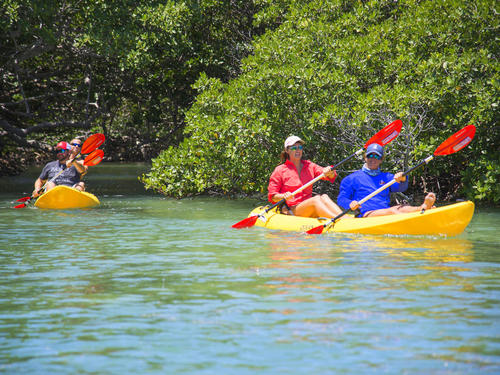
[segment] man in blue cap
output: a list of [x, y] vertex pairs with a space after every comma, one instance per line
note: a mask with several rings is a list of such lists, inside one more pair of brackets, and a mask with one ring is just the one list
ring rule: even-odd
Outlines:
[[[390, 192], [404, 192], [408, 187], [408, 182], [402, 172], [399, 172], [394, 175], [390, 173], [381, 171], [380, 166], [383, 161], [384, 154], [384, 150], [382, 146], [376, 143], [372, 143], [367, 147], [365, 155], [365, 163], [361, 170], [354, 172], [343, 179], [340, 185], [340, 191], [337, 201], [340, 206], [345, 209], [349, 208], [353, 210], [360, 209], [359, 217], [376, 216], [380, 216], [412, 212], [427, 209], [433, 208], [435, 197], [435, 193], [429, 193], [425, 198], [424, 203], [420, 206], [398, 205], [390, 207]], [[373, 192], [393, 179], [397, 182], [368, 200], [361, 207], [358, 202], [359, 201]]]

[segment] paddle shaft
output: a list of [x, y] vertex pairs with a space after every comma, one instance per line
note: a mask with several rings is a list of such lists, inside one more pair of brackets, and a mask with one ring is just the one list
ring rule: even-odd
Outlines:
[[[293, 192], [291, 194], [292, 198], [294, 196], [305, 189], [324, 177], [325, 177], [325, 173], [322, 173]], [[343, 164], [351, 159], [355, 156], [362, 154], [364, 150], [362, 147], [361, 149], [357, 151], [348, 157], [338, 163], [334, 165], [330, 166], [332, 170], [336, 169], [339, 166]], [[285, 197], [279, 201], [266, 209], [265, 208], [265, 213], [266, 213], [276, 207], [283, 205], [286, 201]]]

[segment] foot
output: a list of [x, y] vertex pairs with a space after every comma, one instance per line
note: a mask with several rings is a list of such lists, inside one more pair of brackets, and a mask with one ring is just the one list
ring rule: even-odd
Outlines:
[[424, 203], [421, 205], [421, 209], [424, 210], [435, 208], [434, 204], [436, 199], [435, 193], [431, 192], [429, 193], [428, 193], [424, 199]]

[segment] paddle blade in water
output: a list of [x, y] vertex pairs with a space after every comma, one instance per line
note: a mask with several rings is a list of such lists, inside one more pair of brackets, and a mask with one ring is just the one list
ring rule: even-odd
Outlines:
[[88, 154], [95, 150], [101, 145], [105, 142], [105, 138], [104, 134], [98, 133], [89, 137], [83, 144], [81, 152], [83, 154]]
[[321, 234], [323, 232], [324, 226], [325, 225], [321, 225], [316, 227], [315, 227], [311, 229], [306, 232], [308, 234]]
[[14, 206], [14, 208], [19, 209], [19, 208], [23, 208], [27, 206], [27, 203], [21, 203], [21, 204]]
[[446, 140], [435, 150], [434, 155], [436, 156], [441, 155], [447, 155], [452, 154], [462, 149], [468, 145], [472, 140], [475, 134], [476, 129], [474, 125], [470, 124], [454, 134]]
[[103, 159], [104, 154], [103, 150], [102, 150], [99, 149], [94, 151], [86, 157], [84, 161], [84, 165], [89, 166], [94, 166], [100, 163]]
[[364, 148], [368, 147], [371, 143], [377, 143], [382, 146], [386, 145], [395, 139], [399, 134], [401, 130], [402, 126], [402, 121], [398, 119], [391, 123], [381, 130], [366, 142]]
[[232, 225], [232, 228], [240, 229], [254, 226], [258, 217], [259, 216], [255, 215], [242, 220], [241, 221], [237, 223]]
[[25, 202], [31, 199], [31, 196], [26, 196], [28, 197], [24, 197], [16, 200], [16, 202]]

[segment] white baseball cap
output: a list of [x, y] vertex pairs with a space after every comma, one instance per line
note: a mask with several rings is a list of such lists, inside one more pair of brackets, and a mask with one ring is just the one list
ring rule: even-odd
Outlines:
[[289, 136], [285, 141], [284, 145], [285, 149], [290, 146], [294, 145], [295, 143], [299, 142], [303, 144], [304, 144], [304, 141], [300, 138], [297, 136]]

